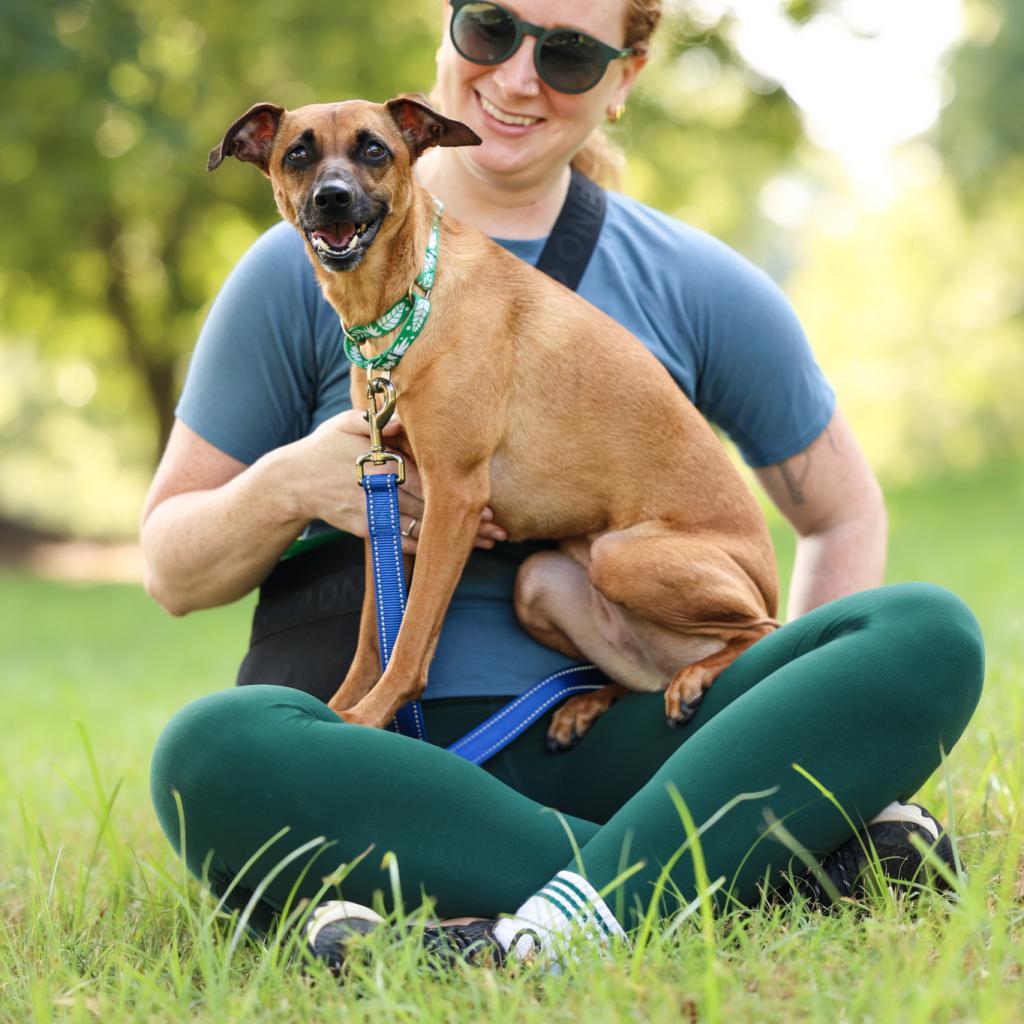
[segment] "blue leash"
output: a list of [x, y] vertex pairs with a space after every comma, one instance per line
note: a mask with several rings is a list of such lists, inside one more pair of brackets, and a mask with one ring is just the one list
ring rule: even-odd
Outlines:
[[[379, 647], [382, 672], [388, 665], [404, 615], [407, 592], [401, 543], [397, 473], [365, 474], [361, 481], [365, 492], [374, 577]], [[420, 703], [414, 700], [400, 708], [390, 728], [405, 735], [424, 740], [427, 736]]]
[[[365, 491], [373, 567], [379, 642], [382, 672], [389, 662], [405, 611], [406, 585], [402, 555], [398, 495], [398, 473], [364, 474], [361, 481]], [[509, 744], [548, 710], [569, 696], [599, 689], [608, 681], [594, 665], [577, 665], [560, 670], [540, 681], [450, 746], [450, 751], [476, 764], [482, 764]], [[428, 740], [420, 701], [411, 701], [399, 709], [391, 728], [407, 737]]]

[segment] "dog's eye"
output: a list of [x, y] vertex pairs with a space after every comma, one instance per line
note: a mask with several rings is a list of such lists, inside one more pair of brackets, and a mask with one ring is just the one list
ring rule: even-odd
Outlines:
[[308, 152], [305, 146], [301, 145], [297, 145], [290, 150], [286, 155], [285, 159], [290, 163], [297, 164], [304, 162], [308, 156]]
[[387, 154], [387, 150], [381, 143], [374, 141], [369, 141], [365, 146], [363, 152], [366, 158], [372, 160], [378, 160], [382, 158]]

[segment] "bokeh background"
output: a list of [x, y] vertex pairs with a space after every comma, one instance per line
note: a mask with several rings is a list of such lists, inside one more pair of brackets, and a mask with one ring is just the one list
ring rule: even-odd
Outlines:
[[[993, 466], [1019, 466], [1024, 449], [1024, 4], [1008, 0], [669, 0], [652, 62], [614, 135], [628, 151], [627, 192], [721, 237], [766, 268], [786, 288], [876, 470], [890, 487]], [[355, 96], [378, 99], [431, 86], [441, 0], [383, 0], [321, 4], [300, 0], [71, 0], [3, 5], [0, 58], [0, 518], [61, 535], [131, 539], [146, 486], [172, 420], [174, 405], [200, 324], [219, 285], [245, 248], [277, 217], [267, 188], [257, 174], [204, 172], [205, 155], [230, 121], [254, 101], [269, 99], [288, 105]]]

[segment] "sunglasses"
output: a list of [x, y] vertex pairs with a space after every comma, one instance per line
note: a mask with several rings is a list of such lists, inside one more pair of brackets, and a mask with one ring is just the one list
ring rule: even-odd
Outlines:
[[546, 85], [561, 93], [578, 94], [593, 88], [602, 78], [610, 61], [632, 55], [634, 48], [618, 49], [585, 33], [569, 28], [547, 28], [527, 22], [490, 0], [450, 0], [454, 12], [449, 30], [456, 50], [465, 59], [478, 65], [496, 65], [509, 59], [519, 48], [525, 35], [535, 36], [534, 63], [538, 76]]

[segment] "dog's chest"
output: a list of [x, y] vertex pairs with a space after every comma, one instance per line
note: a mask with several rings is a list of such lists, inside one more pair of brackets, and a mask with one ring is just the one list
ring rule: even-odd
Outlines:
[[578, 485], [571, 472], [562, 472], [555, 460], [527, 454], [500, 449], [491, 457], [490, 470], [491, 486], [489, 504], [495, 515], [495, 520], [507, 529], [511, 540], [542, 539], [554, 540], [586, 535], [606, 527], [605, 509], [596, 508], [592, 501], [581, 501]]

